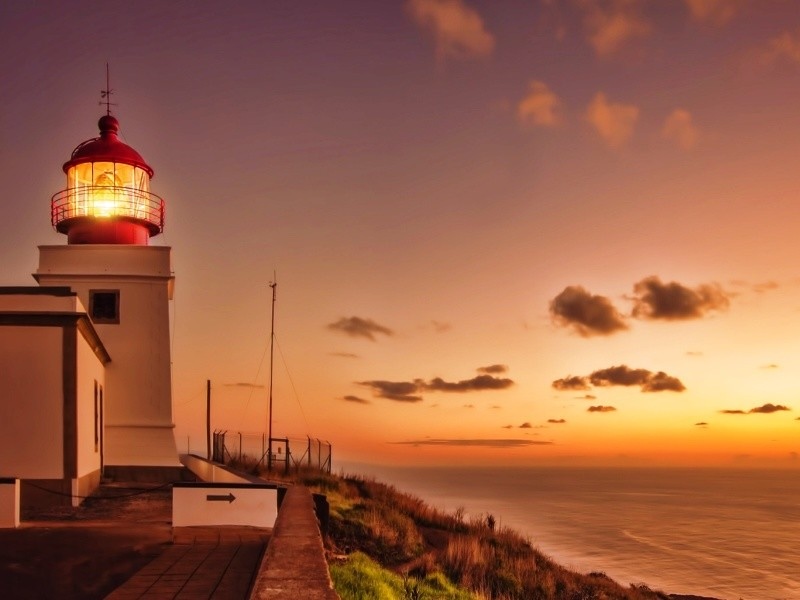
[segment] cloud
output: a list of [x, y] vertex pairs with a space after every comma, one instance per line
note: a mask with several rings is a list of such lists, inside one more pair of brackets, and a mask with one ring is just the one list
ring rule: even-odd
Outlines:
[[650, 22], [640, 14], [638, 0], [612, 0], [604, 2], [597, 0], [580, 0], [579, 4], [584, 10], [584, 18], [583, 22], [588, 41], [599, 57], [607, 57], [617, 54], [626, 46], [635, 39], [648, 37], [652, 28]]
[[593, 295], [581, 286], [567, 286], [550, 302], [549, 309], [552, 318], [555, 323], [563, 327], [572, 327], [580, 336], [589, 337], [597, 335], [609, 335], [628, 328], [621, 315], [608, 298], [598, 295]]
[[409, 0], [406, 4], [406, 10], [416, 25], [428, 33], [433, 39], [437, 58], [441, 61], [451, 58], [460, 59], [482, 58], [490, 55], [493, 51], [495, 43], [493, 35], [487, 31], [480, 14], [461, 0]]
[[[482, 374], [470, 379], [453, 382], [449, 382], [437, 377], [426, 382], [422, 379], [396, 382], [383, 380], [375, 380], [355, 382], [359, 385], [372, 389], [374, 396], [396, 401], [414, 403], [424, 399], [419, 394], [426, 392], [440, 392], [461, 393], [481, 391], [506, 389], [514, 384], [513, 380], [506, 378], [500, 378], [486, 374]], [[487, 368], [499, 367], [503, 365], [493, 365]]]
[[425, 439], [396, 442], [393, 444], [420, 446], [426, 445], [431, 446], [477, 447], [508, 448], [522, 447], [536, 445], [552, 445], [552, 441], [541, 441], [518, 439]]
[[437, 377], [424, 384], [423, 387], [426, 391], [462, 392], [505, 389], [515, 384], [511, 379], [503, 378], [498, 378], [484, 374], [475, 377], [471, 379], [454, 382], [449, 382]]
[[695, 357], [703, 356], [705, 354], [701, 351], [686, 351], [685, 355]]
[[547, 422], [551, 424], [565, 424], [566, 422], [566, 420], [562, 418], [563, 419], [548, 419]]
[[786, 31], [779, 35], [770, 39], [765, 46], [756, 52], [756, 56], [757, 62], [764, 66], [771, 66], [776, 63], [785, 61], [794, 64], [800, 64], [800, 33], [796, 35]]
[[708, 425], [708, 423], [706, 422], [699, 422], [694, 424], [696, 425], [694, 426], [701, 427], [707, 427]]
[[748, 411], [740, 410], [730, 410], [730, 409], [718, 411], [722, 414], [736, 415], [753, 414], [770, 414], [783, 411], [791, 411], [791, 408], [783, 405], [777, 405], [770, 403], [766, 403], [766, 404], [753, 408]]
[[771, 370], [780, 369], [779, 365], [773, 363], [771, 364], [764, 365], [759, 368], [767, 370]]
[[664, 283], [655, 275], [642, 280], [634, 285], [634, 305], [632, 313], [634, 317], [644, 319], [683, 320], [699, 318], [711, 311], [721, 311], [727, 309], [730, 301], [728, 295], [716, 284], [707, 284], [691, 289], [676, 282]]
[[579, 391], [592, 389], [585, 377], [577, 376], [567, 376], [567, 377], [553, 381], [551, 385], [555, 389], [563, 391], [566, 390], [577, 390]]
[[588, 106], [585, 115], [586, 120], [591, 124], [599, 135], [603, 138], [610, 148], [617, 149], [625, 145], [632, 136], [640, 112], [638, 106], [609, 102], [603, 92], [598, 92]]
[[578, 397], [576, 397], [576, 399], [583, 400], [595, 400], [596, 398], [597, 397], [591, 394], [585, 394], [585, 395]]
[[489, 374], [497, 374], [504, 373], [508, 371], [508, 366], [501, 364], [496, 364], [483, 367], [480, 367], [476, 370], [480, 373]]
[[371, 388], [375, 396], [378, 397], [400, 402], [416, 403], [423, 400], [422, 396], [416, 395], [420, 388], [419, 382], [395, 382], [380, 380], [357, 382], [358, 385]]
[[472, 409], [476, 408], [474, 404], [465, 404], [464, 403], [463, 408]]
[[349, 402], [360, 404], [372, 404], [369, 400], [364, 399], [357, 396], [347, 395], [343, 397], [342, 396], [342, 400]]
[[517, 104], [517, 118], [525, 125], [540, 127], [555, 127], [563, 123], [563, 117], [560, 99], [546, 84], [540, 81], [535, 80], [530, 82], [527, 95]]
[[526, 422], [519, 425], [519, 428], [524, 429], [530, 429], [532, 428], [532, 424], [530, 422]]
[[[642, 392], [651, 392], [672, 391], [681, 392], [686, 389], [680, 380], [661, 371], [655, 372], [641, 368], [633, 369], [624, 364], [597, 370], [586, 376], [570, 376], [553, 382], [551, 386], [558, 390], [591, 389], [589, 384], [599, 387], [618, 386], [639, 386]], [[592, 396], [586, 399], [594, 399]]]
[[515, 426], [509, 424], [508, 425], [502, 426], [502, 428], [507, 429], [511, 429]]
[[685, 0], [693, 20], [719, 26], [723, 25], [732, 19], [739, 10], [742, 4], [742, 0]]
[[452, 329], [451, 324], [434, 320], [432, 320], [431, 323], [436, 333], [444, 333]]
[[253, 389], [263, 389], [266, 387], [262, 384], [260, 384], [241, 382], [235, 383], [225, 383], [223, 387], [233, 387]]
[[692, 116], [686, 109], [674, 109], [666, 119], [662, 128], [661, 133], [664, 138], [673, 142], [684, 150], [690, 150], [696, 145], [698, 137], [698, 131], [693, 123]]
[[597, 412], [601, 413], [612, 412], [616, 411], [616, 407], [610, 406], [597, 405], [595, 406], [590, 406], [587, 410], [587, 412]]
[[356, 359], [360, 358], [357, 354], [345, 352], [333, 352], [329, 355], [338, 357]]
[[365, 319], [354, 316], [352, 317], [343, 317], [334, 323], [329, 324], [326, 328], [340, 332], [352, 337], [363, 337], [371, 341], [375, 341], [375, 334], [382, 334], [388, 336], [394, 335], [392, 330], [375, 322], [370, 319]]

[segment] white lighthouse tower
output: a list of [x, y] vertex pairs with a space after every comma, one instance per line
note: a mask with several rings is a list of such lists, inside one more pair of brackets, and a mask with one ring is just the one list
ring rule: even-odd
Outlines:
[[56, 230], [67, 236], [67, 245], [39, 246], [39, 265], [34, 277], [42, 287], [69, 287], [78, 295], [111, 358], [106, 366], [102, 418], [102, 462], [106, 476], [129, 479], [170, 479], [180, 466], [174, 438], [172, 413], [169, 304], [172, 297], [174, 281], [171, 265], [171, 247], [149, 245], [149, 239], [163, 232], [165, 203], [149, 190], [154, 171], [136, 151], [118, 138], [119, 122], [108, 112], [99, 119], [100, 136], [79, 144], [63, 167], [67, 180], [67, 187], [53, 196], [51, 203], [51, 221]]

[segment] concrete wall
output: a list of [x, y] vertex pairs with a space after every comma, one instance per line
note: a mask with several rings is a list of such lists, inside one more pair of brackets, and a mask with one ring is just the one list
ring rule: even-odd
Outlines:
[[0, 476], [37, 479], [61, 478], [64, 474], [63, 431], [63, 332], [62, 327], [0, 326], [0, 423]]
[[102, 424], [100, 420], [103, 413], [101, 403], [104, 399], [105, 383], [105, 373], [104, 366], [83, 336], [79, 335], [77, 339], [77, 413], [76, 417], [78, 438], [77, 459], [77, 476], [81, 478], [95, 472], [99, 472], [101, 465], [101, 448]]
[[172, 520], [173, 527], [208, 526], [242, 526], [262, 528], [272, 528], [278, 515], [278, 490], [276, 485], [247, 483], [176, 483], [173, 487]]

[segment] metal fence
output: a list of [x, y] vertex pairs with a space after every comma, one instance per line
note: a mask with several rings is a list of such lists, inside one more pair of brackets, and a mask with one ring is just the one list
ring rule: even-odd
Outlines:
[[271, 438], [271, 454], [267, 434], [224, 431], [215, 431], [213, 435], [212, 460], [224, 464], [236, 463], [247, 468], [282, 471], [286, 473], [303, 468], [317, 469], [324, 472], [331, 473], [332, 449], [331, 443], [314, 438]]

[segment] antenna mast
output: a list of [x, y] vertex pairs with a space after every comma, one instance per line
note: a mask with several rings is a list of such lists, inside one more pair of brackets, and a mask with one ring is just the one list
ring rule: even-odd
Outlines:
[[272, 428], [273, 406], [273, 369], [274, 347], [274, 340], [275, 336], [274, 329], [277, 280], [276, 274], [274, 271], [273, 280], [268, 284], [272, 289], [271, 320], [270, 347], [270, 367], [269, 390], [269, 406], [268, 429], [268, 459], [267, 461], [268, 471], [271, 471], [273, 455], [272, 452]]

